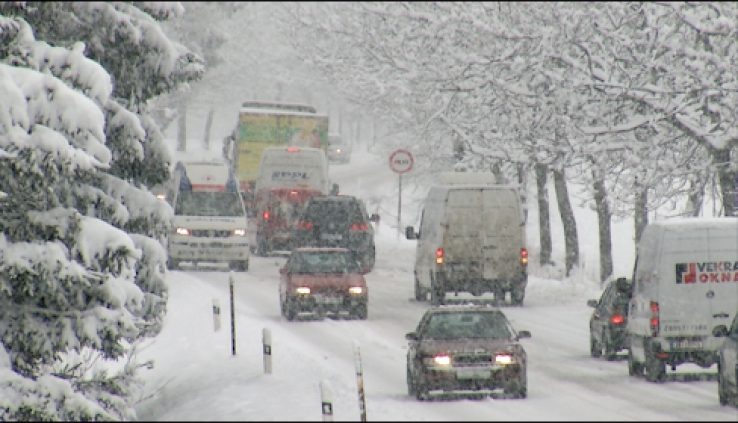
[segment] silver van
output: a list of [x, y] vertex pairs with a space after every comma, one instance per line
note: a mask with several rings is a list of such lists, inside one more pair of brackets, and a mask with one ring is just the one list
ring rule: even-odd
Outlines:
[[[510, 292], [511, 304], [522, 305], [527, 284], [527, 267], [528, 255], [525, 242], [525, 225], [521, 201], [516, 186], [490, 184], [489, 175], [472, 173], [453, 180], [446, 178], [446, 184], [431, 187], [425, 201], [418, 233], [412, 226], [406, 227], [406, 239], [417, 239], [414, 276], [416, 300], [423, 301], [430, 292], [431, 304], [443, 304], [446, 293], [468, 292], [476, 296], [492, 291], [498, 301], [504, 300], [506, 293]], [[482, 182], [473, 183], [475, 179]]]
[[716, 326], [730, 324], [738, 309], [738, 218], [725, 217], [721, 218], [677, 218], [653, 222], [645, 228], [638, 245], [633, 279], [634, 283], [626, 334], [629, 346], [629, 374], [633, 376], [644, 374], [651, 381], [665, 380], [666, 364], [675, 370], [678, 365], [691, 362], [707, 369], [718, 361], [718, 352], [723, 340], [711, 333]]

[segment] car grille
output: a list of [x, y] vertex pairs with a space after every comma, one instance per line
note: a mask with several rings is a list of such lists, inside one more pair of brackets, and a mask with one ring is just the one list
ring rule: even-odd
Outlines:
[[458, 355], [453, 355], [452, 360], [454, 367], [484, 366], [488, 366], [494, 364], [494, 357], [489, 354], [475, 354], [473, 355], [462, 354]]
[[230, 230], [192, 230], [192, 236], [197, 237], [220, 238], [225, 238], [230, 236], [231, 232]]

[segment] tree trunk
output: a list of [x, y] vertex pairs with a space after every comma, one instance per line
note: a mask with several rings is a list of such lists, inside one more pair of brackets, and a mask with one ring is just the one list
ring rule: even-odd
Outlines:
[[553, 169], [554, 184], [556, 192], [557, 200], [564, 230], [565, 242], [566, 275], [568, 278], [573, 267], [579, 264], [578, 237], [575, 218], [568, 194], [566, 183], [564, 170], [559, 170]]
[[713, 154], [714, 162], [719, 165], [718, 176], [718, 180], [722, 199], [723, 211], [723, 216], [734, 216], [736, 205], [736, 186], [738, 183], [736, 180], [737, 175], [735, 171], [731, 171], [729, 167], [730, 161], [730, 149], [728, 148], [718, 150], [714, 150]]
[[604, 180], [599, 172], [593, 172], [594, 180], [594, 196], [598, 217], [599, 241], [600, 280], [601, 284], [611, 276], [613, 272], [612, 241], [611, 238], [611, 214], [607, 200], [607, 195], [605, 187]]
[[210, 142], [211, 130], [214, 114], [214, 109], [211, 108], [207, 117], [204, 136], [204, 144], [206, 149], [209, 150], [210, 146]]
[[698, 176], [689, 177], [690, 189], [688, 196], [688, 201], [685, 212], [685, 215], [695, 217], [699, 216], [702, 206], [704, 195], [705, 182]]
[[648, 223], [648, 217], [647, 200], [648, 202], [647, 188], [641, 186], [636, 184], [635, 188], [636, 196], [636, 201], [634, 209], [635, 239], [636, 246], [639, 241], [643, 231]]
[[534, 167], [536, 180], [539, 223], [540, 255], [540, 265], [543, 266], [551, 264], [552, 243], [550, 221], [549, 203], [548, 194], [546, 187], [547, 181], [547, 167], [537, 162]]
[[186, 129], [187, 106], [183, 101], [179, 107], [179, 123], [177, 139], [177, 151], [186, 151], [186, 142], [187, 138]]

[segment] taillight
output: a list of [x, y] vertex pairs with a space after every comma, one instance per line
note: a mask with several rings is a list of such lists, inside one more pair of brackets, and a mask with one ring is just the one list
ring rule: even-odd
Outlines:
[[622, 324], [624, 321], [624, 320], [623, 316], [617, 315], [613, 315], [615, 316], [611, 316], [610, 320], [613, 324], [618, 325]]
[[650, 323], [651, 333], [654, 337], [659, 335], [660, 326], [659, 317], [659, 306], [657, 302], [650, 301], [650, 307], [652, 314], [652, 318], [651, 316]]
[[528, 254], [527, 249], [523, 248], [522, 250], [521, 248], [521, 262], [523, 265], [527, 265], [528, 261]]
[[366, 223], [360, 222], [362, 223], [353, 223], [350, 227], [349, 229], [352, 231], [356, 231], [365, 232], [368, 230], [368, 227]]
[[314, 226], [313, 225], [311, 222], [307, 221], [298, 221], [297, 224], [297, 228], [300, 229], [310, 229]]
[[270, 213], [268, 211], [264, 211], [263, 214], [263, 218], [264, 220], [268, 220], [270, 217]]
[[444, 251], [442, 248], [438, 248], [436, 251], [436, 264], [438, 264], [439, 265], [444, 263]]
[[286, 150], [286, 151], [291, 152], [298, 152], [300, 151], [299, 148], [295, 147], [288, 147]]

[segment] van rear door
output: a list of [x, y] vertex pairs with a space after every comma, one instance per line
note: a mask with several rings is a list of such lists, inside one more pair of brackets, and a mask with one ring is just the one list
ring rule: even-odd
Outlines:
[[738, 234], [735, 229], [715, 228], [707, 228], [709, 239], [709, 258], [713, 272], [708, 272], [709, 290], [707, 294], [710, 302], [710, 315], [713, 321], [709, 326], [710, 331], [714, 326], [722, 324], [729, 328], [738, 307], [738, 262]]
[[518, 208], [518, 199], [514, 191], [509, 189], [484, 189], [482, 197], [482, 223], [481, 229], [482, 241], [482, 248], [484, 259], [484, 279], [495, 279], [512, 280], [519, 276], [521, 272], [520, 256], [523, 245], [520, 212]]
[[661, 263], [659, 270], [658, 304], [659, 308], [660, 334], [665, 337], [707, 336], [712, 332], [712, 322], [709, 294], [712, 288], [711, 284], [700, 280], [700, 271], [710, 260], [710, 247], [706, 228], [677, 228], [665, 227], [663, 234]]
[[482, 220], [482, 189], [478, 188], [465, 188], [448, 190], [445, 238], [443, 245], [445, 249], [446, 265], [451, 267], [452, 272], [464, 272], [466, 278], [473, 279], [482, 277], [482, 261], [483, 257], [482, 238], [483, 227]]

